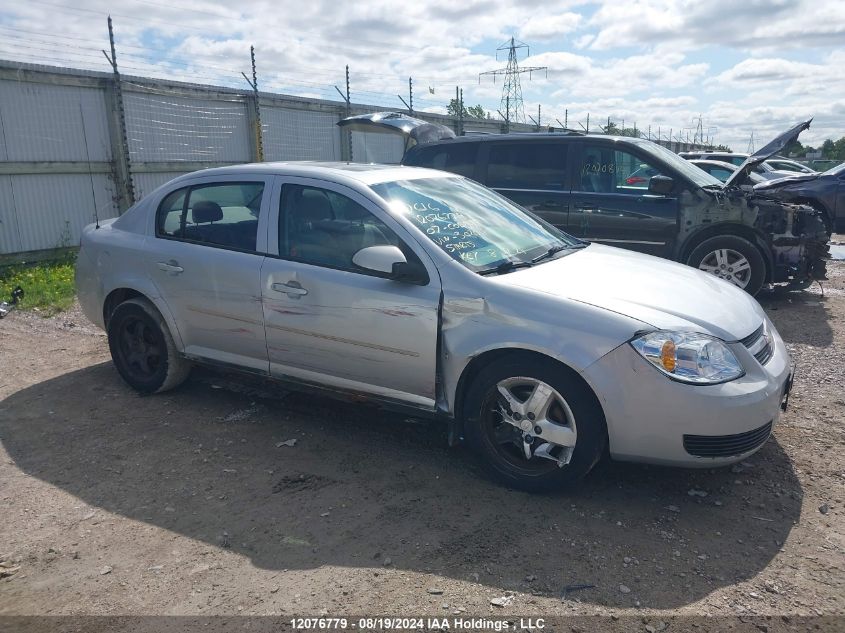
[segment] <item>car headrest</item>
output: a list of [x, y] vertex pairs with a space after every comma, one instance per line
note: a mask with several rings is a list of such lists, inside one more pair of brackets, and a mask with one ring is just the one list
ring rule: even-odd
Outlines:
[[322, 192], [310, 190], [303, 190], [301, 196], [300, 203], [296, 211], [296, 217], [303, 222], [316, 222], [322, 220], [332, 220], [334, 216], [332, 207], [326, 195]]
[[192, 219], [195, 224], [206, 223], [222, 220], [223, 218], [223, 211], [219, 204], [211, 201], [200, 201], [195, 204], [192, 209]]

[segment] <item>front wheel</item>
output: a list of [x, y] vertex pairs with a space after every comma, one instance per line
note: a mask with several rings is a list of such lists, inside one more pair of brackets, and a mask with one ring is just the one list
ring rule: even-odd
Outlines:
[[723, 235], [706, 239], [692, 251], [687, 259], [688, 265], [728, 281], [752, 295], [756, 295], [765, 283], [766, 267], [763, 256], [757, 247], [749, 241], [741, 237], [732, 235]]
[[492, 476], [509, 486], [529, 491], [542, 491], [562, 488], [575, 482], [588, 473], [602, 455], [606, 441], [606, 426], [602, 412], [592, 392], [572, 370], [551, 360], [516, 356], [483, 369], [468, 390], [465, 409], [465, 431], [468, 442], [479, 456], [484, 467]]

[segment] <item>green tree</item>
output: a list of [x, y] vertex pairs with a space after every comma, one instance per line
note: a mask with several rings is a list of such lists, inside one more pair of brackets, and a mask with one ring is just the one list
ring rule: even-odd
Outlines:
[[466, 112], [470, 117], [482, 119], [488, 118], [488, 114], [480, 104], [466, 108]]
[[[488, 118], [488, 114], [480, 104], [468, 107], [463, 106], [463, 117], [482, 118]], [[458, 99], [452, 98], [447, 107], [447, 113], [452, 116], [460, 116], [460, 105]]]

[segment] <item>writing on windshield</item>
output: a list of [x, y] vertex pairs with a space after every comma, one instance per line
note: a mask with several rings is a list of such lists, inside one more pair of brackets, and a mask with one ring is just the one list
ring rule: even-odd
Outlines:
[[392, 182], [374, 185], [373, 189], [389, 202], [393, 210], [406, 216], [434, 243], [453, 258], [474, 269], [481, 269], [507, 262], [526, 261], [556, 245], [571, 245], [576, 241], [522, 210], [500, 195], [469, 180], [461, 178], [435, 178]]

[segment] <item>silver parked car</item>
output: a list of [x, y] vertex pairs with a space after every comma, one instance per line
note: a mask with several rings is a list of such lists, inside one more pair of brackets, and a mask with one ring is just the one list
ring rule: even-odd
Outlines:
[[757, 450], [768, 439], [791, 385], [790, 359], [781, 338], [755, 299], [729, 282], [678, 263], [575, 239], [479, 184], [459, 176], [421, 168], [345, 164], [273, 163], [211, 169], [177, 178], [146, 197], [118, 219], [85, 228], [76, 273], [79, 298], [87, 317], [106, 330], [114, 363], [124, 380], [142, 393], [162, 392], [184, 381], [194, 361], [275, 377], [292, 385], [446, 418], [454, 441], [466, 439], [492, 473], [510, 485], [537, 491], [567, 484], [586, 474], [605, 452], [618, 459], [697, 467], [730, 464]]

